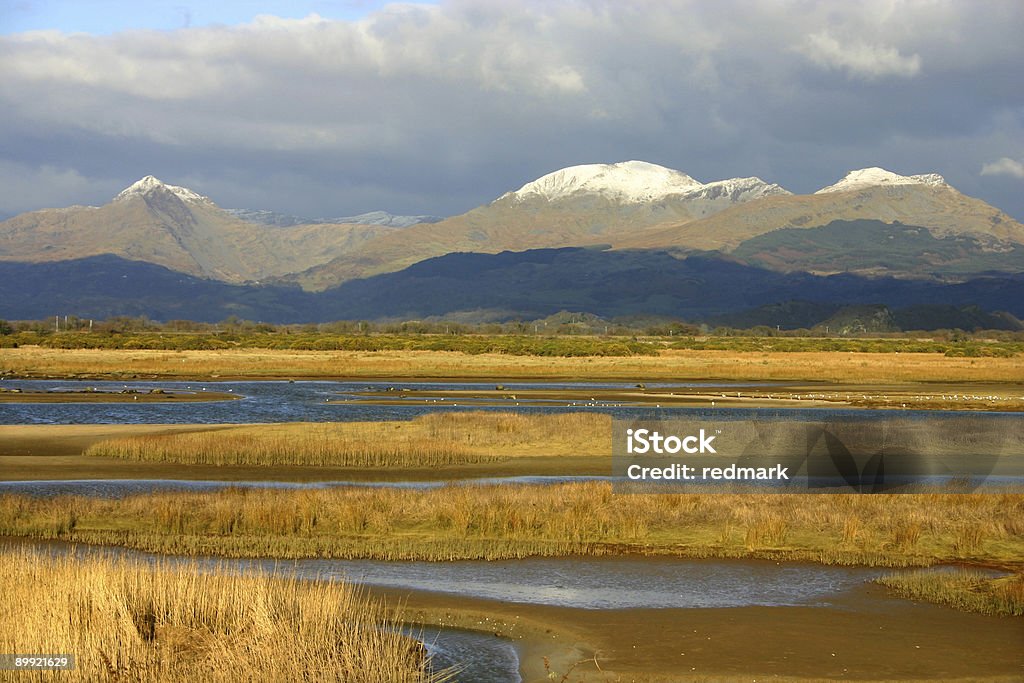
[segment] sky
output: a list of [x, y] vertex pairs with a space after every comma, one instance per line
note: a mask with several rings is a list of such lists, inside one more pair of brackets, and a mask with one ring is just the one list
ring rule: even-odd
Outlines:
[[853, 169], [877, 165], [901, 174], [940, 173], [955, 187], [1024, 220], [1024, 5], [1016, 0], [440, 0], [435, 3], [390, 3], [372, 1], [256, 2], [0, 0], [0, 217], [42, 207], [103, 203], [148, 173], [209, 196], [222, 207], [274, 210], [309, 217], [348, 215], [372, 210], [445, 216], [465, 212], [546, 173], [571, 165], [639, 159], [678, 169], [703, 182], [754, 175], [802, 194], [833, 183]]

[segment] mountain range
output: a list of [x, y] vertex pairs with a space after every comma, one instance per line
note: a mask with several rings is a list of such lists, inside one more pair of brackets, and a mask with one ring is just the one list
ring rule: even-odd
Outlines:
[[[650, 314], [720, 320], [761, 308], [789, 323], [810, 310], [833, 316], [836, 305], [972, 305], [1024, 315], [1007, 293], [1018, 291], [1024, 266], [1024, 226], [996, 208], [959, 192], [936, 174], [903, 176], [878, 168], [859, 169], [811, 194], [797, 195], [754, 176], [703, 183], [682, 172], [640, 161], [573, 166], [547, 174], [464, 214], [444, 219], [379, 212], [334, 219], [304, 219], [272, 212], [221, 208], [199, 192], [145, 176], [103, 206], [34, 210], [0, 223], [0, 318], [37, 317], [66, 312], [101, 317], [105, 313], [144, 309], [151, 318], [215, 318], [223, 313], [277, 321], [298, 321], [336, 317], [466, 316], [493, 319], [550, 314], [562, 309], [606, 315]], [[136, 285], [107, 292], [105, 282], [128, 279]], [[537, 267], [538, 260], [555, 263], [564, 275]], [[818, 308], [793, 308], [785, 303], [812, 300]], [[53, 277], [66, 285], [41, 287], [38, 280]], [[140, 280], [162, 281], [162, 296]], [[713, 296], [686, 283], [722, 290]], [[138, 298], [149, 291], [150, 305]], [[87, 278], [107, 278], [90, 286]]]

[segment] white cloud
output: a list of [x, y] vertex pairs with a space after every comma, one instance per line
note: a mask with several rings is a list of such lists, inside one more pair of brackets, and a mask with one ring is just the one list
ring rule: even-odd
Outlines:
[[[794, 189], [812, 189], [854, 167], [877, 165], [943, 174], [959, 187], [958, 168], [975, 181], [980, 162], [1002, 156], [1020, 140], [1024, 90], [1015, 87], [1024, 58], [1024, 3], [994, 3], [981, 13], [969, 0], [865, 0], [847, 3], [824, 0], [584, 0], [443, 0], [437, 5], [395, 4], [357, 21], [262, 16], [246, 24], [96, 35], [41, 32], [0, 36], [0, 157], [29, 168], [72, 168], [84, 178], [129, 183], [148, 172], [167, 178], [203, 177], [214, 186], [194, 188], [208, 194], [246, 187], [266, 205], [297, 213], [350, 214], [379, 208], [408, 213], [453, 213], [471, 208], [562, 165], [640, 158], [672, 166], [701, 178], [759, 175]], [[50, 206], [79, 201], [73, 185], [58, 181], [35, 194]], [[0, 183], [0, 206], [22, 203], [20, 194]], [[319, 194], [297, 192], [305, 180], [308, 188], [338, 188]], [[289, 187], [270, 179], [288, 173]]]
[[849, 76], [868, 80], [890, 76], [903, 78], [916, 76], [921, 71], [921, 57], [915, 53], [905, 57], [894, 47], [854, 41], [843, 44], [827, 32], [820, 32], [808, 36], [799, 51], [816, 64], [823, 67], [846, 72]]
[[981, 175], [1006, 175], [1018, 178], [1024, 179], [1024, 163], [1007, 157], [1003, 157], [993, 162], [982, 165]]

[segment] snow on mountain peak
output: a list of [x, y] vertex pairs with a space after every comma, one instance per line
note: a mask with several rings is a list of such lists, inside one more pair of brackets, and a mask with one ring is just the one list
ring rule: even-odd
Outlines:
[[839, 182], [816, 191], [815, 194], [851, 191], [870, 187], [908, 185], [926, 185], [938, 187], [949, 187], [944, 178], [937, 174], [924, 174], [908, 176], [903, 176], [878, 167], [870, 167], [862, 169], [851, 171]]
[[163, 182], [151, 175], [147, 175], [122, 191], [115, 197], [113, 201], [123, 201], [139, 196], [143, 196], [160, 189], [168, 191], [184, 201], [195, 203], [212, 203], [210, 199], [187, 188], [179, 186], [170, 185]]
[[655, 200], [669, 195], [686, 193], [702, 187], [702, 183], [679, 171], [643, 161], [627, 161], [610, 164], [591, 164], [568, 167], [543, 176], [506, 195], [521, 200], [531, 197], [539, 197], [549, 200], [562, 199], [579, 193], [596, 194], [624, 203], [637, 203]]

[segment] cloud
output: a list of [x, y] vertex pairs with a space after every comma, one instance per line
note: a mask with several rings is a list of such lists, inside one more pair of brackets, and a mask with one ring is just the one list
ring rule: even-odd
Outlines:
[[[77, 173], [84, 185], [56, 181], [33, 172], [40, 184], [30, 194], [0, 185], [0, 214], [81, 200], [86, 188], [95, 189], [94, 204], [148, 172], [175, 184], [204, 183], [195, 189], [227, 206], [276, 209], [298, 214], [338, 215], [380, 209], [403, 213], [458, 214], [562, 166], [640, 158], [680, 169], [702, 180], [757, 175], [797, 191], [811, 191], [858, 167], [879, 165], [904, 173], [939, 172], [964, 190], [1002, 192], [978, 182], [976, 168], [1019, 147], [1024, 122], [1024, 90], [1016, 87], [1024, 60], [1024, 4], [995, 2], [982, 13], [968, 0], [817, 2], [810, 0], [634, 0], [579, 0], [569, 3], [514, 0], [448, 0], [436, 5], [394, 4], [356, 21], [261, 16], [248, 23], [94, 35], [46, 31], [0, 36], [0, 161], [28, 169], [50, 168]], [[1024, 198], [990, 194], [1000, 207], [1024, 215]]]
[[916, 53], [905, 57], [895, 47], [869, 44], [863, 42], [841, 43], [827, 32], [809, 35], [800, 51], [819, 66], [845, 72], [852, 77], [872, 79], [890, 76], [907, 78], [917, 75], [921, 69], [921, 58]]
[[1022, 179], [1024, 179], [1024, 163], [1007, 157], [1003, 157], [993, 162], [983, 164], [981, 171], [981, 175], [1006, 175]]

